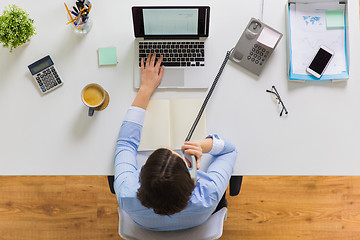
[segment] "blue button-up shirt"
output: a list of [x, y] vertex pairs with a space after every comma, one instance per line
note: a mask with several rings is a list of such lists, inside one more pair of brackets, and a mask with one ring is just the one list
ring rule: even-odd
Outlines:
[[115, 154], [115, 179], [114, 186], [118, 202], [121, 208], [128, 213], [135, 223], [142, 227], [152, 230], [159, 231], [166, 231], [190, 228], [201, 224], [206, 221], [215, 209], [226, 189], [233, 170], [237, 154], [237, 151], [231, 143], [215, 135], [210, 135], [213, 139], [213, 145], [210, 153], [213, 158], [206, 172], [199, 170], [197, 172], [197, 183], [190, 198], [188, 206], [180, 212], [169, 216], [158, 215], [151, 209], [144, 207], [136, 197], [137, 190], [140, 187], [139, 178], [140, 169], [137, 168], [137, 151], [140, 141], [142, 127], [146, 111], [137, 107], [130, 107], [127, 113], [124, 121], [121, 127], [117, 142]]

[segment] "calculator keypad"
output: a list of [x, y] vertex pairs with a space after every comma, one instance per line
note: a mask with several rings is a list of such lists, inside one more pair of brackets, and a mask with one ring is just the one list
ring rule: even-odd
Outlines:
[[247, 57], [248, 61], [250, 61], [261, 66], [263, 65], [268, 57], [269, 53], [270, 52], [263, 47], [258, 44], [254, 44], [254, 45], [249, 54]]
[[52, 66], [50, 67], [45, 69], [39, 73], [35, 76], [34, 76], [42, 92], [45, 93], [49, 91], [54, 89], [59, 86], [62, 85], [62, 82], [54, 66]]

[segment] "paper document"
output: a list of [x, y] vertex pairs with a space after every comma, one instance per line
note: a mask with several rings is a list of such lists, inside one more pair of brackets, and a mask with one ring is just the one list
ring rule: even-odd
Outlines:
[[[339, 29], [327, 29], [326, 22], [326, 11], [333, 10], [344, 11], [346, 4], [340, 4], [337, 2], [326, 2], [324, 3], [311, 3], [305, 4], [301, 3], [291, 4], [290, 9], [291, 47], [291, 63], [292, 74], [298, 74], [309, 75], [306, 70], [321, 45], [324, 45], [334, 51], [334, 56], [324, 73], [324, 75], [330, 75], [341, 74], [347, 71], [345, 36], [345, 28]], [[343, 24], [345, 20], [343, 17]]]
[[[156, 99], [149, 102], [143, 126], [140, 144], [138, 151], [145, 151], [154, 150], [161, 147], [170, 147], [173, 149], [181, 149], [181, 147], [184, 143], [186, 137], [191, 128], [194, 121], [203, 103], [203, 99], [174, 99], [170, 100], [164, 99]], [[206, 128], [206, 110], [205, 110], [196, 128], [192, 137], [192, 140], [196, 140], [205, 138], [207, 133]]]

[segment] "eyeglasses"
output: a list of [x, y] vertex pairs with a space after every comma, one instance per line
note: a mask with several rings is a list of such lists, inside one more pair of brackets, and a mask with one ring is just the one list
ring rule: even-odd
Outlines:
[[272, 86], [271, 90], [267, 90], [265, 91], [271, 93], [275, 95], [275, 100], [277, 100], [277, 103], [282, 105], [282, 108], [280, 114], [281, 117], [283, 113], [288, 114], [288, 112], [278, 92], [276, 88], [274, 87], [276, 86]]

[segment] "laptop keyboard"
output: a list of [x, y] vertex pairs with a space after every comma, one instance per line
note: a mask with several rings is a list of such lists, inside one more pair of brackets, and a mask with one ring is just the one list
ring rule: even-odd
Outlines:
[[145, 62], [150, 52], [151, 53], [156, 52], [157, 56], [156, 62], [160, 55], [163, 55], [162, 65], [169, 67], [205, 67], [204, 54], [204, 42], [200, 41], [194, 42], [191, 41], [187, 42], [169, 42], [165, 41], [161, 42], [157, 41], [151, 42], [147, 41], [145, 42], [139, 42], [139, 68], [141, 65], [141, 58], [144, 58]]

